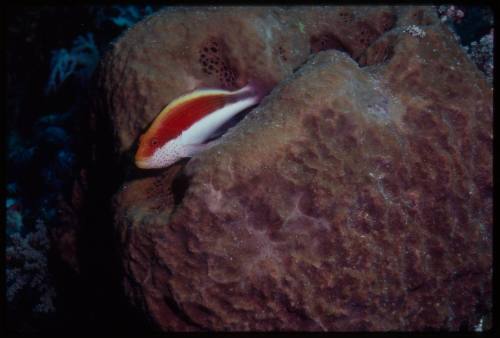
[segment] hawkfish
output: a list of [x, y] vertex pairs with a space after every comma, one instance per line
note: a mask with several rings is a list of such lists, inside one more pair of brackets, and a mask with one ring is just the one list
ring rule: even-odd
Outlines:
[[217, 144], [219, 140], [210, 140], [216, 131], [239, 113], [259, 103], [262, 97], [254, 84], [249, 84], [239, 90], [231, 91], [216, 89], [199, 89], [171, 101], [158, 115], [144, 134], [140, 137], [138, 149], [135, 156], [135, 163], [137, 167], [144, 169], [155, 169], [167, 167], [183, 158], [190, 157]]

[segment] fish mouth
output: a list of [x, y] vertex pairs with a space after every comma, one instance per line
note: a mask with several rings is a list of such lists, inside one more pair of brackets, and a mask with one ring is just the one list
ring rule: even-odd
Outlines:
[[144, 169], [148, 169], [152, 167], [147, 159], [141, 159], [136, 158], [135, 161], [136, 166], [139, 168]]

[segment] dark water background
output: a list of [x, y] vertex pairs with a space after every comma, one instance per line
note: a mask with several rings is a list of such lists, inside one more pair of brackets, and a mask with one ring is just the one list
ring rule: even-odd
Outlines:
[[[105, 206], [113, 188], [106, 180], [113, 176], [113, 168], [100, 163], [97, 167], [92, 161], [89, 146], [93, 141], [89, 127], [89, 113], [95, 93], [95, 70], [100, 58], [119, 35], [137, 21], [161, 8], [155, 5], [131, 5], [81, 6], [9, 6], [6, 10], [6, 73], [7, 77], [5, 151], [6, 166], [5, 189], [6, 193], [5, 262], [6, 269], [5, 298], [2, 302], [5, 313], [5, 326], [10, 333], [48, 332], [69, 333], [125, 333], [142, 332], [153, 328], [126, 301], [121, 288], [119, 261], [113, 245], [115, 239], [109, 214]], [[51, 243], [50, 231], [59, 225], [58, 198], [70, 198], [72, 184], [81, 174], [81, 168], [88, 168], [90, 202], [86, 203], [82, 229], [78, 230], [78, 253], [79, 271], [75, 271], [64, 262]], [[489, 7], [471, 6], [457, 6], [464, 14], [463, 18], [451, 17], [445, 23], [458, 34], [463, 46], [471, 46], [475, 41], [475, 61], [479, 68], [487, 69], [489, 47], [481, 45], [481, 38], [490, 33], [493, 26], [493, 12]]]

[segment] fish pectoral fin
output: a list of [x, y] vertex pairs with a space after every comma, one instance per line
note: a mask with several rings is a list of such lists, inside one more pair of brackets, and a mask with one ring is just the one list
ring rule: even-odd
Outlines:
[[200, 152], [204, 151], [213, 147], [221, 142], [220, 139], [216, 139], [207, 143], [197, 144], [189, 144], [184, 146], [185, 155], [190, 157]]

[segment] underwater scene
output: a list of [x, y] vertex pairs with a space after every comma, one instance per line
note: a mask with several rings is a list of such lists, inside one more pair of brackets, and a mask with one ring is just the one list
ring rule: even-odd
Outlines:
[[61, 6], [11, 5], [6, 8], [7, 108], [5, 138], [5, 247], [4, 333], [11, 335], [38, 334], [142, 334], [177, 331], [396, 332], [449, 331], [492, 331], [493, 217], [493, 67], [494, 23], [493, 9], [486, 6], [179, 6], [126, 4]]

